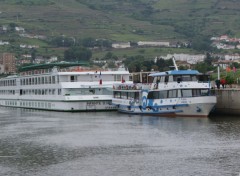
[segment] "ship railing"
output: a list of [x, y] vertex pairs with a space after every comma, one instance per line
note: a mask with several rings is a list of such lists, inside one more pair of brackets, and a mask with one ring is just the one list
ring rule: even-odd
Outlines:
[[137, 83], [131, 84], [124, 83], [120, 84], [114, 84], [113, 87], [114, 90], [138, 90], [145, 89], [149, 89], [151, 88], [151, 84], [145, 83]]

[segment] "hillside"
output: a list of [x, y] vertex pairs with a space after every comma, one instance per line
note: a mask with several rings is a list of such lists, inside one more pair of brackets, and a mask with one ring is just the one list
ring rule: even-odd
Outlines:
[[119, 41], [159, 40], [169, 40], [184, 39], [188, 40], [204, 36], [209, 36], [227, 34], [238, 37], [240, 37], [240, 1], [236, 0], [173, 0], [169, 1], [165, 0], [102, 0], [70, 0], [66, 1], [62, 0], [0, 0], [0, 25], [14, 23], [25, 28], [30, 33], [47, 35], [48, 36], [55, 36], [64, 35], [70, 37], [75, 37], [82, 38], [86, 37], [103, 38]]

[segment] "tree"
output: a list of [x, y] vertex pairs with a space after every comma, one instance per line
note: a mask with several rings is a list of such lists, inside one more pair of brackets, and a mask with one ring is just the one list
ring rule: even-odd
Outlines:
[[119, 58], [111, 52], [107, 52], [104, 57], [104, 59], [109, 60], [116, 60]]
[[49, 43], [52, 45], [59, 47], [69, 47], [75, 45], [76, 45], [75, 41], [72, 41], [76, 39], [66, 37], [64, 36], [57, 36], [59, 37], [55, 37], [51, 39]]
[[212, 58], [209, 52], [206, 54], [206, 58], [204, 60], [205, 63], [209, 65], [212, 65]]
[[212, 58], [209, 52], [208, 54], [207, 52], [206, 57], [204, 60], [204, 62], [197, 63], [194, 67], [194, 69], [198, 70], [199, 72], [206, 73], [206, 72], [214, 70], [215, 68], [212, 64], [212, 63], [214, 60], [213, 56]]
[[211, 51], [212, 49], [213, 48], [209, 45], [211, 45], [211, 40], [210, 42], [209, 37], [203, 36], [194, 36], [196, 37], [192, 38], [192, 43], [191, 41], [192, 45], [192, 48], [198, 51]]
[[197, 63], [194, 68], [195, 69], [202, 73], [206, 73], [208, 70], [209, 72], [208, 65], [207, 63], [200, 62], [202, 63]]
[[128, 65], [127, 66], [130, 72], [136, 72], [137, 69], [135, 64], [133, 63], [132, 63]]
[[155, 71], [159, 70], [159, 67], [156, 65], [152, 65], [151, 70], [152, 72], [152, 70]]
[[236, 62], [234, 62], [233, 61], [232, 66], [236, 68], [240, 68], [240, 64]]
[[169, 66], [173, 66], [172, 59], [165, 60], [161, 58], [159, 60], [158, 58], [156, 63], [151, 59], [145, 59], [144, 56], [140, 55], [137, 56], [135, 56], [127, 57], [125, 61], [124, 59], [124, 65], [127, 66], [131, 73], [132, 72], [140, 72], [141, 70], [146, 71], [151, 71], [153, 68], [156, 71], [164, 71], [169, 70]]
[[228, 73], [226, 77], [226, 84], [229, 84], [230, 85], [234, 83], [234, 75], [230, 73]]
[[9, 25], [10, 29], [10, 31], [14, 31], [16, 26], [18, 26], [14, 23], [10, 23]]
[[188, 66], [185, 66], [181, 65], [177, 68], [180, 70], [185, 70], [189, 69]]
[[82, 41], [82, 45], [85, 47], [94, 47], [96, 42], [94, 38], [90, 37], [88, 38], [84, 38]]
[[111, 61], [109, 62], [108, 63], [108, 68], [116, 68], [116, 66], [114, 62], [115, 61]]
[[156, 65], [158, 66], [159, 70], [159, 71], [163, 71], [163, 67], [164, 68], [166, 64], [165, 65], [165, 60], [162, 58], [158, 58], [160, 59], [157, 59]]
[[95, 42], [95, 46], [102, 48], [104, 47], [107, 48], [111, 48], [112, 44], [109, 40], [103, 39], [97, 39]]
[[77, 46], [72, 46], [74, 47], [71, 47], [67, 50], [64, 52], [64, 60], [67, 61], [77, 62], [82, 61], [89, 61], [92, 56], [92, 54], [91, 50], [90, 50], [86, 48]]
[[36, 51], [37, 53], [36, 49], [33, 48], [31, 51], [31, 56], [32, 62], [35, 60], [36, 56]]

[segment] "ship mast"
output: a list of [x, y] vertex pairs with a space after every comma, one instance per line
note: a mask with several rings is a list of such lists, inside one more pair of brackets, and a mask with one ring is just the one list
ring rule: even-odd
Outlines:
[[175, 69], [176, 70], [178, 70], [178, 66], [177, 66], [175, 61], [175, 57], [173, 56], [172, 58]]

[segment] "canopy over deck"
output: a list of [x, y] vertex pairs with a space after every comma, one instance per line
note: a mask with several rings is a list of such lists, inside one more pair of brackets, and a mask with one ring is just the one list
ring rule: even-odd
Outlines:
[[153, 73], [148, 76], [156, 77], [158, 76], [173, 75], [199, 75], [200, 73], [196, 70], [172, 70], [170, 71], [163, 72]]
[[87, 62], [80, 62], [74, 63], [68, 62], [65, 62], [61, 63], [55, 63], [43, 64], [39, 64], [33, 65], [22, 67], [19, 69], [19, 72], [23, 72], [28, 71], [40, 69], [47, 69], [55, 67], [61, 68], [65, 68], [75, 66], [87, 66], [90, 64]]

